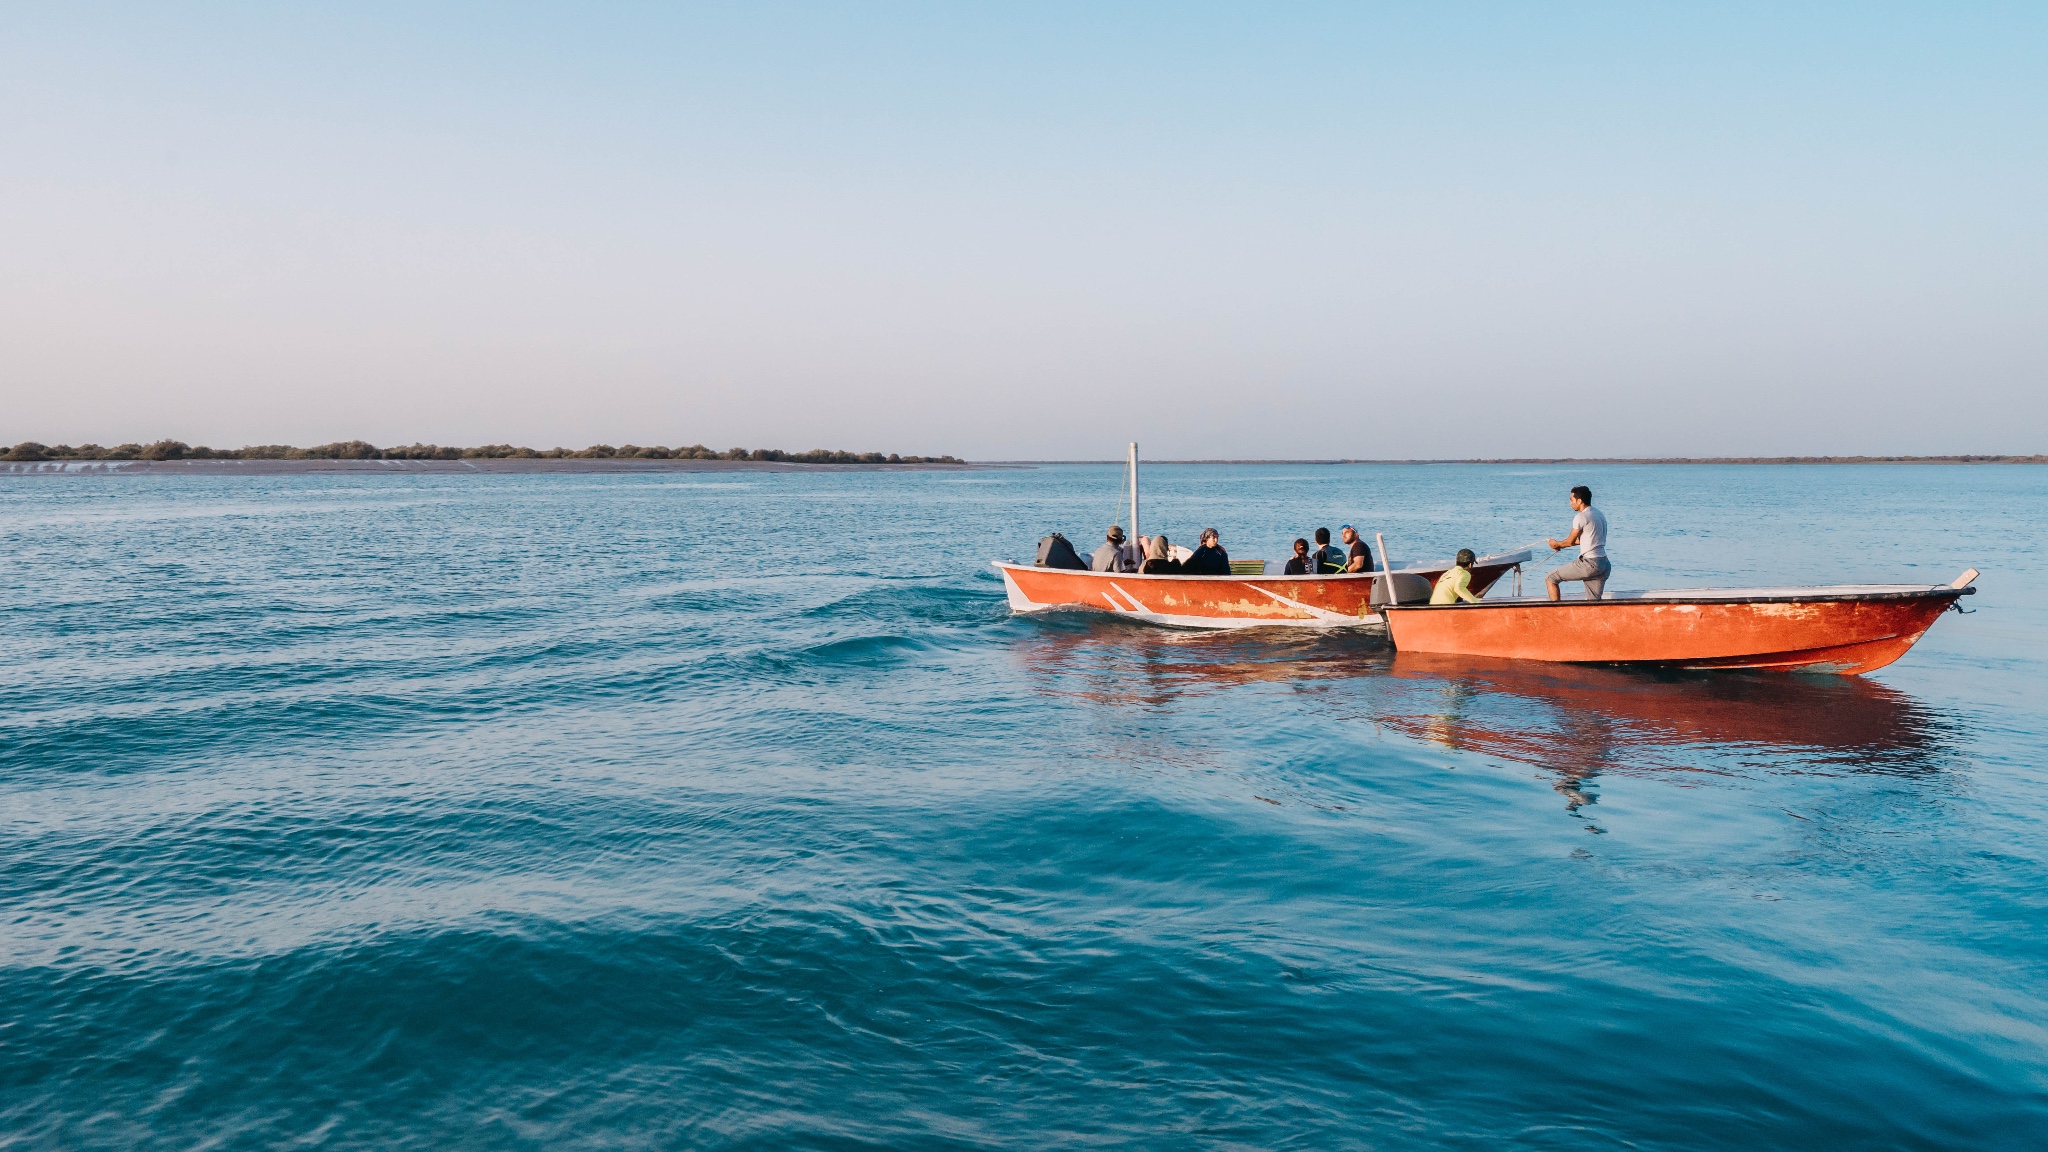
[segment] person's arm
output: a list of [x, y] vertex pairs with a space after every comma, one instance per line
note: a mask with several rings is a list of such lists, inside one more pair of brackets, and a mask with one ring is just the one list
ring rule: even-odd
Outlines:
[[1550, 539], [1547, 542], [1553, 551], [1557, 551], [1578, 544], [1583, 529], [1575, 522], [1569, 535], [1563, 540]]

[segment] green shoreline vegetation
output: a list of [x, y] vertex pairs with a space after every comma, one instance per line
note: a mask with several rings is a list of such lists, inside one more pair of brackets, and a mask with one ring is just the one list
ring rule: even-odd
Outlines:
[[450, 460], [473, 459], [674, 459], [839, 464], [960, 464], [965, 462], [951, 455], [927, 456], [817, 449], [803, 452], [737, 448], [719, 451], [698, 444], [680, 448], [596, 445], [577, 450], [558, 447], [544, 450], [501, 444], [462, 448], [423, 444], [383, 448], [358, 440], [302, 448], [286, 445], [247, 446], [236, 449], [217, 449], [162, 439], [148, 445], [129, 443], [107, 448], [96, 444], [51, 446], [31, 441], [20, 442], [0, 456], [0, 461], [25, 462], [62, 460], [153, 461], [190, 460]]

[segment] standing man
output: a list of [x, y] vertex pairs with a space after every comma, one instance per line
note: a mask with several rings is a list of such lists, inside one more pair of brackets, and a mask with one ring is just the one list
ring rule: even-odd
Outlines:
[[1346, 573], [1360, 573], [1372, 570], [1372, 559], [1370, 550], [1362, 541], [1354, 527], [1350, 525], [1344, 525], [1341, 529], [1341, 538], [1348, 550], [1347, 560], [1345, 568]]
[[1603, 513], [1593, 507], [1591, 489], [1582, 485], [1570, 489], [1570, 505], [1575, 513], [1570, 534], [1562, 540], [1553, 539], [1546, 541], [1554, 551], [1576, 544], [1580, 546], [1580, 559], [1552, 571], [1546, 577], [1549, 600], [1561, 600], [1560, 583], [1572, 581], [1583, 581], [1587, 599], [1602, 600], [1606, 581], [1611, 572], [1611, 565], [1606, 553], [1607, 523]]
[[1123, 530], [1118, 525], [1111, 525], [1106, 532], [1106, 543], [1095, 551], [1091, 558], [1090, 569], [1097, 572], [1136, 572], [1140, 568], [1136, 550], [1127, 547]]

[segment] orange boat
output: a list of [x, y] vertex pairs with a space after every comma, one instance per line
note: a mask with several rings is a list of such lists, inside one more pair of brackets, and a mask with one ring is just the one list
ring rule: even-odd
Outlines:
[[1848, 585], [1827, 587], [1623, 592], [1598, 600], [1514, 599], [1445, 606], [1388, 606], [1383, 610], [1391, 640], [1398, 651], [1557, 662], [1664, 666], [1683, 668], [1741, 668], [1861, 674], [1887, 666], [1905, 653], [1942, 613], [1973, 592], [1974, 568], [1949, 585]]
[[[1253, 560], [1229, 576], [1155, 575], [1101, 572], [996, 561], [991, 563], [1002, 576], [1011, 608], [1021, 613], [1067, 608], [1102, 610], [1151, 623], [1209, 629], [1279, 626], [1322, 628], [1380, 624], [1378, 609], [1389, 593], [1396, 599], [1426, 598], [1433, 583], [1452, 564], [1319, 576], [1266, 576], [1261, 562]], [[1476, 596], [1535, 556], [1532, 549], [1483, 558], [1474, 564], [1471, 589]], [[1131, 540], [1139, 539], [1138, 446], [1132, 442], [1127, 453], [1126, 490]], [[1381, 564], [1390, 568], [1383, 539], [1379, 541]]]
[[[1231, 628], [1277, 626], [1321, 628], [1380, 624], [1381, 603], [1374, 590], [1391, 577], [1398, 589], [1417, 588], [1422, 595], [1450, 565], [1322, 576], [1232, 575], [1228, 576], [1147, 575], [1082, 571], [994, 561], [1003, 578], [1011, 608], [1019, 613], [1061, 608], [1099, 609], [1151, 623], [1196, 628]], [[1478, 595], [1534, 555], [1526, 550], [1480, 560], [1473, 566], [1472, 590]]]

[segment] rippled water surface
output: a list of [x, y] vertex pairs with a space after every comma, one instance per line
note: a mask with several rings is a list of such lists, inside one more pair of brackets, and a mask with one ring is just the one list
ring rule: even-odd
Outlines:
[[566, 1148], [1747, 1148], [2048, 1146], [2048, 561], [2048, 468], [1152, 467], [1146, 525], [1187, 541], [1214, 524], [1237, 557], [1270, 557], [1317, 523], [1384, 530], [1397, 559], [1509, 548], [1565, 529], [1564, 487], [1588, 481], [1611, 518], [1617, 586], [1943, 580], [1976, 565], [1983, 590], [1895, 666], [1866, 679], [1429, 665], [1398, 657], [1370, 634], [1174, 634], [1089, 615], [1012, 618], [987, 559], [1025, 556], [1048, 529], [1092, 543], [1116, 506], [1116, 470], [1082, 466], [943, 473], [13, 478], [0, 492], [0, 1147]]

